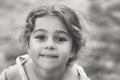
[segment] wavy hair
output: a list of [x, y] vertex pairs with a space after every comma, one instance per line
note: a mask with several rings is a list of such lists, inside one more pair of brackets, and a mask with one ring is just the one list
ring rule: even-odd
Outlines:
[[80, 49], [83, 45], [84, 44], [81, 32], [82, 28], [82, 27], [79, 21], [77, 14], [76, 15], [75, 11], [68, 7], [64, 5], [43, 5], [45, 6], [41, 6], [37, 8], [36, 8], [30, 12], [26, 20], [25, 30], [24, 31], [22, 37], [23, 42], [28, 45], [29, 45], [29, 42], [30, 36], [32, 32], [35, 28], [35, 22], [37, 18], [43, 17], [48, 15], [50, 16], [54, 15], [54, 16], [58, 17], [65, 26], [65, 28], [69, 34], [72, 39], [72, 50], [71, 50], [75, 55], [74, 57], [69, 59], [69, 62], [74, 61], [72, 60], [76, 59], [78, 53]]

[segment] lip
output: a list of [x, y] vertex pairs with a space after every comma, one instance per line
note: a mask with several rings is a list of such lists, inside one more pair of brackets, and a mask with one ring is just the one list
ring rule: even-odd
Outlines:
[[58, 58], [58, 56], [53, 54], [40, 54], [41, 57], [50, 59], [54, 59]]

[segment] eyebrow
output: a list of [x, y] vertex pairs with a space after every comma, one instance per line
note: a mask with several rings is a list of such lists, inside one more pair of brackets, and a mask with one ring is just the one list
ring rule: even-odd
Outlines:
[[34, 31], [33, 34], [39, 31], [46, 32], [48, 32], [46, 30], [42, 29], [38, 29]]
[[[61, 30], [56, 30], [55, 33], [62, 33], [68, 36], [70, 35], [65, 31]], [[46, 30], [42, 29], [38, 29], [34, 31], [33, 34], [35, 34], [35, 33], [40, 31], [44, 32], [48, 32]]]
[[62, 33], [67, 35], [68, 37], [69, 35], [66, 31], [58, 30], [57, 30], [56, 33]]

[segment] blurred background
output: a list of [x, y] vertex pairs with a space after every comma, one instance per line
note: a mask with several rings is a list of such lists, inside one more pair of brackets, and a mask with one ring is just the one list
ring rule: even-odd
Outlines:
[[[120, 34], [120, 1], [118, 0], [56, 0], [57, 1], [62, 1], [68, 5], [73, 5], [71, 6], [80, 10], [88, 16], [89, 22], [93, 24], [92, 26], [87, 27], [90, 31], [91, 29], [91, 43], [88, 44], [88, 46], [90, 54], [82, 61], [81, 58], [79, 58], [80, 62], [86, 62], [87, 67], [85, 66], [84, 66], [87, 73], [89, 77], [93, 80], [120, 80]], [[4, 71], [2, 70], [4, 69], [11, 65], [15, 64], [15, 60], [17, 56], [24, 54], [25, 54], [25, 50], [19, 42], [20, 33], [22, 32], [25, 22], [26, 17], [31, 9], [37, 6], [44, 3], [48, 3], [54, 1], [56, 1], [54, 0], [0, 0], [0, 72]], [[87, 54], [89, 53], [84, 53]]]

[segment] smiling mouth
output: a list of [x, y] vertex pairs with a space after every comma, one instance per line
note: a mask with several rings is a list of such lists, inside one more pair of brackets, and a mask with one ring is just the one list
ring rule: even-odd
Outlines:
[[50, 55], [40, 54], [40, 56], [46, 58], [51, 59], [55, 59], [59, 57], [56, 55], [48, 54]]

